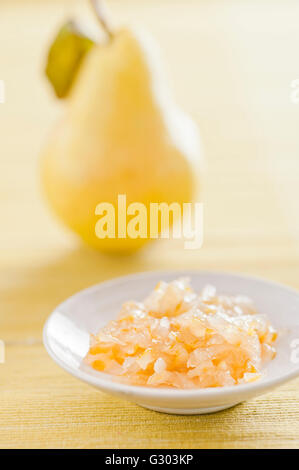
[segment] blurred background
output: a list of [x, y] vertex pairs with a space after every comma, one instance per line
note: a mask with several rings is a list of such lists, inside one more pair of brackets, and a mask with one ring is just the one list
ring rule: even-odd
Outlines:
[[[5, 81], [6, 100], [0, 107], [0, 336], [12, 348], [10, 353], [16, 364], [19, 356], [12, 347], [25, 341], [40, 344], [43, 322], [56, 304], [78, 290], [101, 280], [135, 271], [178, 268], [190, 268], [237, 271], [269, 278], [299, 288], [299, 105], [291, 101], [292, 81], [299, 78], [299, 3], [295, 0], [276, 1], [258, 0], [106, 0], [116, 24], [129, 23], [149, 30], [159, 42], [177, 103], [194, 118], [200, 129], [204, 151], [205, 172], [200, 182], [204, 207], [204, 245], [196, 252], [183, 249], [183, 243], [176, 241], [158, 241], [131, 257], [108, 257], [85, 247], [55, 220], [44, 203], [39, 178], [39, 156], [47, 134], [64, 110], [64, 104], [56, 99], [44, 75], [46, 55], [50, 41], [63, 21], [75, 16], [94, 24], [95, 20], [87, 0], [0, 0], [0, 79]], [[37, 363], [43, 348], [38, 346], [36, 354], [32, 352], [30, 358]]]
[[[160, 44], [177, 103], [193, 116], [200, 127], [205, 156], [205, 174], [200, 182], [205, 209], [203, 247], [195, 253], [183, 249], [182, 243], [171, 241], [158, 241], [135, 256], [126, 258], [106, 257], [85, 247], [55, 220], [44, 203], [39, 178], [39, 156], [46, 137], [59, 116], [63, 115], [65, 103], [58, 101], [44, 75], [45, 60], [49, 44], [61, 24], [71, 16], [94, 25], [96, 21], [87, 0], [2, 0], [0, 7], [0, 79], [5, 80], [6, 102], [0, 105], [0, 222], [0, 300], [4, 302], [5, 322], [11, 321], [11, 337], [28, 317], [35, 319], [40, 332], [40, 323], [58, 302], [80, 288], [110, 277], [133, 271], [163, 268], [221, 269], [246, 272], [271, 278], [298, 287], [299, 193], [299, 142], [298, 133], [299, 105], [291, 101], [291, 82], [299, 77], [298, 45], [299, 41], [298, 23], [299, 7], [297, 1], [269, 1], [163, 0], [108, 0], [107, 4], [116, 23], [130, 23], [149, 30]], [[16, 310], [12, 299], [20, 301], [22, 312]]]

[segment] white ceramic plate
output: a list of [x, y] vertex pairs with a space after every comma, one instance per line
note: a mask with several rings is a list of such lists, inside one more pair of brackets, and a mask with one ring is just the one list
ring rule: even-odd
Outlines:
[[[217, 272], [191, 271], [167, 271], [142, 273], [114, 279], [89, 288], [78, 293], [59, 305], [50, 316], [44, 327], [44, 343], [48, 352], [57, 364], [76, 377], [106, 392], [114, 394], [148, 408], [158, 411], [181, 414], [198, 414], [219, 411], [265, 392], [299, 375], [299, 292], [272, 282], [240, 275]], [[132, 299], [142, 301], [160, 280], [170, 281], [183, 276], [190, 277], [193, 288], [198, 292], [208, 283], [216, 286], [218, 293], [235, 295], [242, 294], [252, 298], [260, 312], [266, 314], [274, 325], [282, 334], [277, 343], [277, 357], [266, 366], [264, 376], [261, 380], [251, 383], [227, 387], [185, 390], [154, 388], [128, 385], [118, 382], [109, 375], [96, 371], [81, 362], [89, 349], [89, 335], [96, 332], [110, 320], [116, 316], [123, 302]]]

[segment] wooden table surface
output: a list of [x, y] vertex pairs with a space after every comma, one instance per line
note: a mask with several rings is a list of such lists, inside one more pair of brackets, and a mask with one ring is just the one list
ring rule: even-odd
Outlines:
[[84, 247], [52, 218], [44, 204], [39, 185], [39, 153], [47, 133], [64, 108], [55, 100], [42, 74], [46, 45], [60, 22], [73, 11], [80, 17], [93, 21], [86, 1], [22, 1], [2, 0], [0, 7], [0, 78], [6, 83], [6, 102], [0, 106], [0, 336], [6, 345], [6, 362], [0, 366], [0, 447], [45, 448], [53, 447], [164, 448], [246, 448], [299, 447], [299, 379], [270, 393], [217, 414], [201, 416], [173, 416], [149, 411], [101, 393], [71, 377], [52, 362], [41, 343], [43, 322], [57, 304], [80, 289], [108, 278], [136, 271], [168, 268], [190, 268], [237, 271], [267, 278], [299, 288], [299, 106], [290, 101], [291, 81], [299, 77], [298, 40], [299, 5], [294, 1], [263, 1], [129, 0], [107, 1], [116, 20], [142, 25], [153, 33], [159, 42], [168, 68], [177, 102], [194, 117], [200, 126], [205, 153], [205, 176], [202, 182], [202, 196], [205, 206], [205, 238], [203, 247], [197, 251], [184, 251], [181, 243], [159, 241], [138, 255], [127, 258], [107, 257]]

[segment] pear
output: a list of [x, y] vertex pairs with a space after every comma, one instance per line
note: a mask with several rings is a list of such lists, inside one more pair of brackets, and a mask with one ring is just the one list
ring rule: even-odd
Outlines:
[[145, 238], [99, 238], [96, 234], [95, 227], [99, 217], [94, 211], [100, 202], [110, 202], [115, 208], [117, 221], [118, 194], [126, 195], [128, 205], [132, 202], [142, 202], [148, 209], [151, 202], [182, 203], [192, 201], [197, 181], [197, 166], [199, 154], [198, 133], [195, 125], [175, 104], [171, 98], [159, 63], [153, 52], [153, 43], [143, 36], [128, 29], [123, 29], [114, 33], [107, 44], [94, 45], [81, 66], [66, 102], [65, 114], [50, 136], [42, 156], [42, 182], [48, 202], [58, 217], [86, 243], [104, 252], [133, 252], [150, 240], [149, 236]]

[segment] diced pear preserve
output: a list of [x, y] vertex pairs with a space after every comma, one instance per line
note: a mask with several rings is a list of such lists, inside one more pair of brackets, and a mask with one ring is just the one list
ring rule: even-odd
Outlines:
[[275, 357], [275, 349], [273, 345], [277, 337], [277, 333], [265, 315], [259, 313], [250, 299], [242, 295], [232, 296], [217, 294], [215, 287], [208, 285], [198, 294], [190, 287], [188, 279], [182, 278], [169, 283], [161, 281], [149, 296], [142, 302], [130, 301], [123, 304], [117, 319], [111, 321], [95, 335], [91, 335], [91, 345], [85, 361], [95, 369], [114, 376], [119, 380], [129, 384], [153, 387], [172, 387], [184, 389], [230, 386], [254, 381], [260, 378], [263, 365]]

